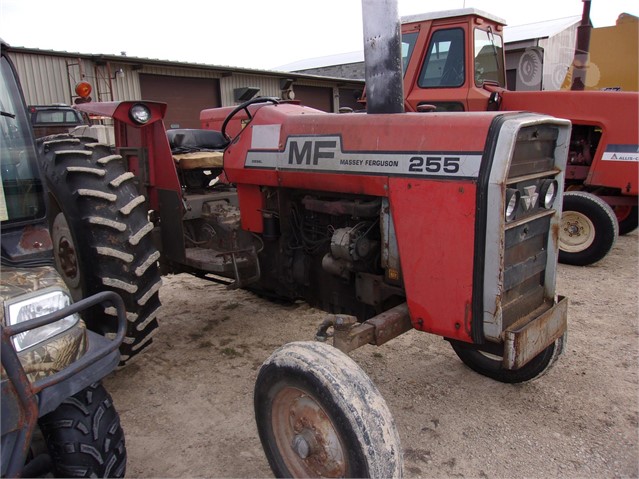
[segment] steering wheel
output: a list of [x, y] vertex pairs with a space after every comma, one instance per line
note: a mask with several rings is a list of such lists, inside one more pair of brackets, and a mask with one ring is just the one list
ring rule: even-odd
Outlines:
[[242, 103], [235, 108], [228, 114], [223, 123], [221, 127], [221, 133], [230, 143], [232, 139], [226, 131], [229, 123], [231, 119], [241, 111], [244, 110], [251, 121], [252, 116], [247, 106], [258, 103], [264, 103], [269, 102], [275, 104], [279, 104], [280, 102], [278, 98], [272, 97], [257, 97]]

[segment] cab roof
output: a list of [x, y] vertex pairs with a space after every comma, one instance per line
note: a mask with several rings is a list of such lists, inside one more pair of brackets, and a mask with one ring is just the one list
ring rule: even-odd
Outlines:
[[482, 17], [497, 23], [504, 25], [506, 25], [506, 20], [481, 10], [474, 8], [466, 8], [462, 9], [446, 10], [441, 11], [431, 12], [406, 16], [401, 17], [401, 23], [404, 24], [413, 23], [444, 18], [467, 16], [471, 16], [472, 15]]

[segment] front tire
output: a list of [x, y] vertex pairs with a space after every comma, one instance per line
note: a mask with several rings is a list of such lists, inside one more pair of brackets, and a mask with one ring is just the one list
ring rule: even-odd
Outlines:
[[[66, 134], [43, 138], [39, 144], [40, 160], [51, 198], [50, 219], [54, 253], [57, 268], [76, 301], [104, 290], [112, 290], [119, 294], [125, 302], [128, 321], [127, 334], [120, 348], [122, 365], [150, 345], [152, 336], [158, 325], [156, 318], [160, 307], [159, 292], [161, 281], [157, 262], [160, 256], [151, 239], [153, 224], [149, 222], [144, 196], [140, 195], [134, 182], [135, 176], [129, 172], [121, 156], [114, 154], [109, 146], [95, 143], [93, 139], [77, 138]], [[115, 308], [94, 308], [85, 318], [89, 328], [101, 334], [112, 334], [116, 329]]]
[[297, 342], [287, 344], [273, 353], [260, 369], [255, 386], [254, 403], [258, 431], [267, 459], [276, 477], [368, 477], [391, 478], [402, 476], [403, 465], [399, 437], [391, 414], [383, 398], [368, 376], [351, 358], [329, 345], [316, 342]]
[[580, 191], [565, 192], [563, 199], [563, 207], [559, 235], [559, 262], [574, 265], [583, 266], [592, 264], [604, 258], [612, 248], [619, 234], [619, 227], [617, 219], [611, 207], [595, 195]]
[[96, 383], [66, 400], [52, 412], [42, 417], [38, 422], [52, 459], [54, 477], [124, 477], [126, 466], [126, 452], [124, 434], [120, 424], [119, 416], [107, 391], [100, 383]]
[[503, 368], [501, 357], [490, 354], [477, 350], [467, 343], [461, 341], [449, 340], [454, 351], [464, 364], [474, 371], [480, 374], [500, 382], [507, 383], [520, 383], [530, 381], [538, 378], [547, 373], [557, 360], [563, 351], [565, 344], [566, 336], [565, 334], [545, 349], [538, 355], [519, 369], [515, 370], [510, 370]]

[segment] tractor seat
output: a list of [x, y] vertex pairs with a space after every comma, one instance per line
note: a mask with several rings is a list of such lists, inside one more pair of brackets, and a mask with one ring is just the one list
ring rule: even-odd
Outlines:
[[171, 129], [167, 131], [167, 136], [172, 153], [174, 159], [178, 168], [182, 170], [205, 169], [221, 169], [223, 166], [223, 150], [228, 145], [228, 141], [219, 131], [199, 129]]
[[218, 131], [201, 129], [168, 129], [167, 135], [171, 149], [189, 149], [193, 150], [197, 149], [218, 150], [224, 150], [228, 144], [228, 140]]
[[182, 170], [205, 169], [219, 169], [223, 168], [223, 151], [193, 151], [195, 152], [173, 154], [173, 158], [178, 168]]

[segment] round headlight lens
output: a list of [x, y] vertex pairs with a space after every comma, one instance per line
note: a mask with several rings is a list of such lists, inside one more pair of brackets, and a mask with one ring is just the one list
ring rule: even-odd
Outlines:
[[541, 203], [544, 208], [551, 209], [557, 196], [558, 188], [558, 184], [556, 180], [547, 179], [542, 181], [540, 190], [541, 196]]
[[146, 105], [140, 104], [136, 104], [131, 107], [129, 114], [132, 120], [139, 124], [144, 124], [148, 122], [151, 118], [151, 114], [150, 110]]
[[505, 216], [507, 222], [514, 220], [519, 205], [520, 197], [521, 196], [519, 191], [515, 189], [508, 188], [506, 191]]

